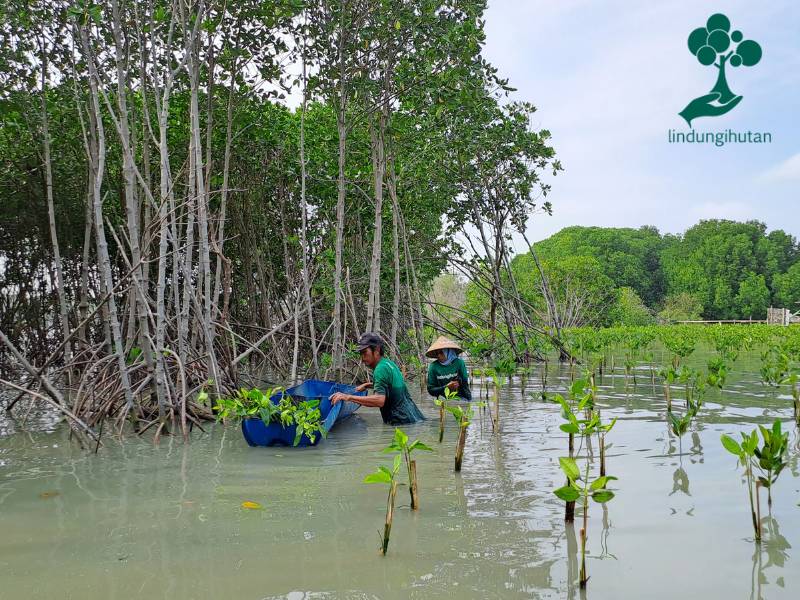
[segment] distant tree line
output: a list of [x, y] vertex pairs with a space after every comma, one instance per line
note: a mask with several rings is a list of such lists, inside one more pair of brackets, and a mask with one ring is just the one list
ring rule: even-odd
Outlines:
[[[553, 294], [570, 325], [647, 324], [656, 320], [667, 321], [698, 319], [764, 319], [769, 305], [800, 310], [800, 248], [796, 239], [782, 230], [767, 231], [766, 225], [757, 221], [703, 220], [680, 235], [662, 234], [654, 227], [628, 228], [568, 227], [533, 246]], [[530, 251], [514, 257], [511, 264], [517, 287], [532, 309], [546, 315], [541, 274]], [[467, 308], [475, 313], [486, 309], [486, 299], [476, 284], [467, 289]]]

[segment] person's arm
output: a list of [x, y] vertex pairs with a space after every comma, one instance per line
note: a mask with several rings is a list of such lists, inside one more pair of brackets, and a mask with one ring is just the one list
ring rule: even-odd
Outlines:
[[463, 359], [459, 359], [460, 361], [459, 375], [460, 379], [460, 383], [458, 391], [461, 397], [467, 400], [472, 400], [471, 393], [469, 382], [469, 376], [467, 368], [465, 363]]
[[386, 400], [385, 394], [380, 393], [364, 396], [351, 394], [347, 394], [342, 392], [337, 392], [330, 397], [332, 405], [334, 405], [341, 401], [350, 401], [368, 407], [383, 407]]
[[427, 390], [429, 394], [434, 397], [438, 397], [443, 395], [444, 391], [445, 385], [436, 385], [436, 380], [434, 372], [434, 365], [430, 364], [428, 368], [427, 379]]

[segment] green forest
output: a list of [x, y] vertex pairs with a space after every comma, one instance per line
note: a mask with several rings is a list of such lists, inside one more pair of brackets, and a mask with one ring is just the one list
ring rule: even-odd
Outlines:
[[[769, 306], [789, 308], [795, 313], [800, 306], [800, 248], [795, 237], [781, 230], [767, 231], [765, 224], [756, 221], [740, 222], [719, 219], [701, 221], [680, 235], [662, 234], [653, 225], [637, 228], [568, 227], [535, 244], [534, 248], [555, 297], [573, 326], [645, 325], [660, 321], [699, 320], [764, 319]], [[514, 257], [510, 264], [520, 293], [535, 310], [546, 314], [541, 286], [542, 277], [529, 251]], [[480, 285], [471, 283], [466, 291], [466, 307], [469, 313], [486, 313], [489, 298]]]

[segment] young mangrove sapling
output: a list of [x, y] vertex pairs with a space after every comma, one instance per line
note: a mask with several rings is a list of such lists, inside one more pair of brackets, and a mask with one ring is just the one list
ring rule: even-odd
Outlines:
[[[553, 491], [555, 495], [566, 502], [575, 502], [581, 498], [583, 510], [583, 525], [580, 531], [581, 549], [580, 587], [584, 588], [588, 580], [586, 565], [586, 550], [589, 503], [589, 498], [598, 503], [604, 503], [613, 499], [614, 493], [606, 488], [609, 481], [618, 479], [612, 476], [601, 476], [590, 482], [589, 477], [590, 461], [588, 455], [585, 460], [584, 470], [582, 474], [574, 458], [566, 457], [559, 458], [560, 466], [567, 478], [568, 484]], [[593, 430], [587, 423], [587, 438]], [[596, 416], [592, 419], [599, 421]]]
[[390, 445], [382, 450], [383, 453], [399, 453], [403, 458], [407, 469], [409, 482], [408, 483], [411, 500], [411, 509], [416, 511], [419, 507], [418, 485], [416, 471], [416, 461], [411, 459], [411, 453], [416, 450], [433, 451], [430, 447], [418, 440], [409, 443], [408, 435], [400, 429], [396, 427], [394, 438]]
[[[744, 467], [755, 537], [758, 543], [761, 539], [761, 526], [759, 489], [765, 486], [768, 490], [768, 503], [771, 504], [771, 488], [786, 465], [786, 453], [788, 449], [788, 434], [781, 431], [780, 421], [776, 420], [770, 430], [762, 426], [748, 434], [741, 433], [742, 440], [740, 444], [728, 435], [721, 435], [721, 442], [725, 449], [738, 457], [740, 464]], [[763, 440], [763, 445], [759, 448], [759, 429]], [[758, 469], [761, 475], [756, 477], [754, 473], [754, 468]]]
[[385, 556], [387, 552], [389, 543], [393, 519], [394, 509], [397, 487], [399, 484], [396, 480], [396, 476], [399, 471], [402, 460], [402, 456], [398, 455], [394, 457], [393, 467], [391, 470], [383, 466], [379, 466], [377, 471], [365, 477], [364, 483], [372, 483], [385, 484], [389, 486], [389, 492], [387, 502], [387, 507], [384, 530], [381, 536], [381, 553]]

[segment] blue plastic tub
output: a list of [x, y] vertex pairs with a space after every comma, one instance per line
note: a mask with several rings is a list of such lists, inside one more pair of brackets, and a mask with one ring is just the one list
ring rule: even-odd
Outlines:
[[[336, 392], [341, 392], [365, 396], [365, 392], [357, 392], [354, 386], [331, 382], [311, 379], [288, 389], [284, 392], [301, 401], [316, 400], [321, 401], [319, 406], [325, 431], [329, 432], [337, 422], [353, 414], [361, 405], [348, 401], [340, 402], [332, 407], [329, 397]], [[242, 432], [247, 443], [251, 446], [293, 446], [296, 433], [296, 426], [292, 425], [285, 427], [279, 423], [272, 423], [266, 424], [259, 418], [242, 419]], [[318, 434], [313, 442], [304, 434], [300, 440], [298, 446], [309, 446], [316, 445], [323, 438]], [[280, 401], [281, 393], [271, 396], [272, 402], [276, 404]]]

